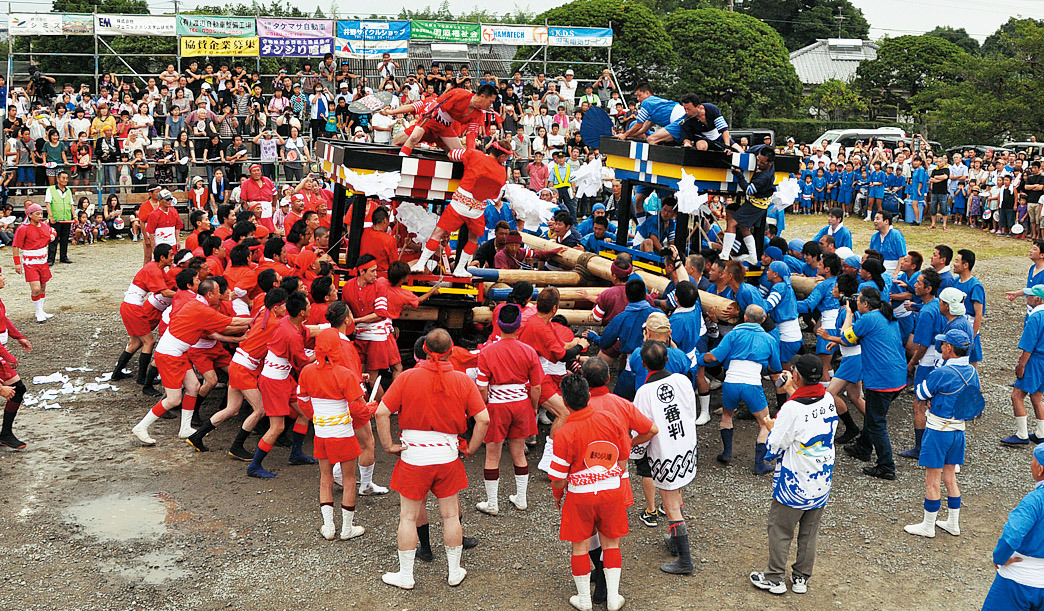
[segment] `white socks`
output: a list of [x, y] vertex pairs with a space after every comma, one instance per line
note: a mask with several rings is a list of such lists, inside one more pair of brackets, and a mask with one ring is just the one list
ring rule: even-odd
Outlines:
[[731, 259], [732, 248], [736, 238], [736, 233], [723, 233], [723, 238], [721, 255], [722, 259], [727, 260]]
[[523, 510], [528, 507], [527, 497], [527, 493], [529, 474], [527, 474], [514, 476], [516, 489], [516, 494], [511, 496], [510, 500], [518, 509]]
[[1028, 439], [1028, 431], [1027, 416], [1015, 416], [1016, 430], [1016, 436], [1020, 439]]
[[323, 523], [319, 531], [325, 540], [333, 540], [335, 535], [336, 529], [333, 519], [333, 511], [334, 509], [332, 505], [321, 505], [320, 508]]
[[499, 479], [495, 480], [483, 480], [486, 494], [487, 500], [476, 504], [476, 507], [480, 512], [495, 516], [499, 513], [498, 499], [499, 483]]
[[949, 508], [946, 521], [936, 520], [936, 526], [953, 535], [956, 536], [960, 535], [959, 518], [960, 508]]
[[935, 538], [936, 519], [939, 511], [931, 512], [924, 510], [924, 518], [922, 522], [917, 524], [908, 525], [904, 527], [904, 531], [910, 534], [931, 538]]
[[366, 487], [372, 484], [372, 478], [374, 470], [374, 465], [365, 466], [359, 465], [359, 474], [360, 472], [359, 485], [362, 487]]
[[757, 263], [756, 242], [754, 237], [751, 233], [743, 237], [743, 242], [747, 250], [747, 259], [752, 265]]
[[592, 610], [592, 603], [590, 589], [590, 572], [580, 576], [574, 575], [573, 577], [577, 590], [578, 594], [570, 598], [570, 604], [575, 608], [582, 611]]
[[398, 550], [399, 566], [399, 571], [396, 573], [386, 573], [381, 576], [384, 583], [405, 589], [413, 589], [415, 583], [413, 574], [416, 551], [416, 549], [406, 550]]
[[622, 569], [619, 567], [614, 568], [603, 568], [606, 583], [607, 595], [607, 608], [611, 611], [615, 611], [619, 609], [623, 606], [624, 598], [619, 595], [619, 587]]
[[707, 424], [711, 420], [710, 407], [710, 394], [698, 395], [699, 404], [700, 408], [700, 412], [696, 422], [698, 426]]
[[467, 573], [460, 565], [463, 549], [462, 544], [454, 547], [444, 546], [448, 564], [448, 582], [450, 586], [457, 586], [463, 581]]
[[420, 257], [411, 267], [411, 272], [427, 272], [426, 266], [427, 262], [433, 257], [436, 252], [425, 247], [422, 252]]
[[355, 511], [346, 509], [342, 506], [342, 529], [340, 535], [340, 540], [348, 540], [360, 536], [365, 533], [365, 528], [354, 524], [354, 517]]
[[458, 277], [471, 277], [471, 273], [467, 271], [468, 264], [473, 260], [473, 254], [466, 253], [461, 250], [457, 265], [454, 270], [454, 275]]
[[194, 412], [191, 410], [181, 409], [181, 419], [179, 435], [178, 436], [183, 439], [187, 438], [196, 432], [191, 426], [191, 419]]
[[149, 435], [148, 428], [151, 424], [157, 421], [159, 417], [154, 414], [151, 408], [136, 426], [132, 428], [132, 432], [144, 445], [155, 445], [156, 441]]
[[1044, 438], [1044, 420], [1036, 420], [1036, 435], [1039, 439]]

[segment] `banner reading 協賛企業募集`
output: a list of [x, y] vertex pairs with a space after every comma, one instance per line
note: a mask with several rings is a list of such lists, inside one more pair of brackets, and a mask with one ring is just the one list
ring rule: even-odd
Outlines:
[[180, 52], [183, 57], [213, 56], [248, 56], [255, 57], [259, 55], [260, 46], [258, 37], [232, 38], [193, 37], [186, 36], [181, 38]]

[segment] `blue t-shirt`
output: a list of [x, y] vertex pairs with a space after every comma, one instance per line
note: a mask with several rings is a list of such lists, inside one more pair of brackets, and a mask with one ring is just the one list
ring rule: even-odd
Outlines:
[[665, 126], [684, 116], [684, 110], [679, 103], [671, 100], [667, 100], [656, 96], [650, 96], [641, 102], [636, 117], [637, 123], [643, 123], [649, 121], [660, 126]]
[[947, 321], [939, 309], [939, 298], [934, 298], [922, 307], [916, 321], [916, 325], [914, 329], [913, 338], [914, 343], [926, 347], [934, 347], [936, 334], [942, 333]]
[[842, 342], [848, 346], [858, 345], [862, 347], [861, 353], [863, 362], [874, 365], [865, 367], [862, 372], [864, 385], [868, 390], [883, 391], [898, 390], [906, 386], [906, 356], [901, 341], [898, 323], [887, 319], [880, 311], [876, 310], [860, 316], [856, 319], [854, 325], [841, 335]]
[[927, 171], [924, 167], [920, 167], [912, 171], [911, 179], [911, 183], [909, 187], [909, 195], [916, 201], [924, 201], [929, 188], [928, 184], [929, 176]]
[[[676, 373], [684, 375], [688, 374], [692, 367], [691, 359], [682, 351], [678, 348], [672, 347], [668, 347], [668, 359], [665, 370], [671, 373]], [[641, 357], [641, 350], [636, 350], [628, 357], [628, 364], [631, 370], [634, 374], [635, 383], [634, 388], [635, 392], [645, 383], [649, 373], [645, 367]]]
[[[842, 224], [835, 231], [832, 235], [833, 235], [835, 242], [835, 248], [839, 248], [846, 247], [851, 249], [853, 245], [851, 231]], [[822, 227], [815, 236], [814, 241], [818, 242], [823, 236], [828, 234], [830, 229], [829, 225]]]
[[891, 227], [883, 239], [880, 233], [876, 232], [871, 236], [869, 248], [880, 252], [886, 261], [895, 261], [907, 255], [907, 248], [904, 236], [898, 229]]

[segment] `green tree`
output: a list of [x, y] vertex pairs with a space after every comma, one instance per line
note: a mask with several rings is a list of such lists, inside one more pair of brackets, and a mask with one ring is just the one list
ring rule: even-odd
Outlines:
[[810, 104], [828, 115], [831, 120], [842, 120], [866, 112], [868, 107], [865, 101], [845, 82], [835, 79], [831, 79], [815, 87], [808, 99]]
[[770, 25], [783, 36], [788, 50], [792, 51], [813, 43], [818, 39], [835, 37], [865, 39], [869, 32], [869, 23], [860, 9], [856, 7], [848, 0], [750, 0], [741, 4], [742, 11]]
[[[671, 70], [676, 58], [673, 48], [663, 25], [654, 12], [643, 4], [621, 0], [575, 0], [536, 16], [533, 20], [538, 23], [546, 22], [551, 25], [586, 27], [612, 27], [614, 34], [611, 65], [624, 90], [630, 90], [642, 81], [650, 81], [655, 87], [672, 83]], [[607, 49], [549, 47], [547, 51], [547, 61], [570, 62], [592, 62], [600, 65], [579, 65], [572, 66], [581, 82], [596, 79], [607, 60]], [[520, 69], [523, 63], [536, 64], [542, 61], [542, 54], [527, 62], [539, 50], [533, 47], [522, 47], [517, 50], [515, 67]], [[552, 75], [561, 74], [568, 66], [561, 64], [549, 65], [547, 70]]]
[[706, 100], [731, 110], [733, 122], [740, 124], [747, 119], [762, 116], [779, 116], [790, 111], [800, 97], [801, 85], [790, 61], [782, 36], [771, 27], [748, 15], [715, 9], [677, 10], [668, 16], [665, 27], [679, 57], [676, 83], [672, 91], [676, 97], [691, 92]]
[[1012, 17], [992, 34], [986, 38], [980, 49], [980, 53], [985, 56], [1015, 57], [1018, 52], [1018, 46], [1017, 41], [1018, 37], [1017, 30], [1019, 26], [1035, 25], [1039, 26], [1044, 25], [1044, 20], [1024, 19]]
[[949, 26], [938, 26], [925, 34], [927, 35], [939, 37], [954, 43], [968, 53], [977, 53], [979, 50], [979, 43], [966, 32], [965, 28], [956, 29]]
[[903, 36], [882, 41], [876, 60], [863, 60], [857, 69], [856, 86], [860, 93], [869, 101], [871, 110], [876, 106], [883, 105], [895, 106], [904, 110], [911, 109], [907, 98], [914, 96], [940, 79], [946, 78], [949, 67], [954, 66], [953, 61], [967, 54], [953, 42], [934, 36], [920, 35], [916, 36]]

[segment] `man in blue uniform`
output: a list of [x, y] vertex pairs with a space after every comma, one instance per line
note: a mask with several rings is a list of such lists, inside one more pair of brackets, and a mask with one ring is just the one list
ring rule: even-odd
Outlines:
[[952, 265], [956, 280], [952, 286], [967, 295], [966, 306], [975, 333], [972, 350], [970, 356], [970, 361], [974, 366], [983, 359], [980, 336], [982, 323], [985, 312], [985, 295], [984, 286], [972, 273], [976, 259], [975, 253], [968, 249], [959, 249]]
[[[635, 96], [639, 103], [639, 109], [637, 113], [635, 123], [623, 133], [617, 136], [620, 140], [635, 139], [645, 139], [650, 144], [668, 144], [680, 139], [681, 135], [681, 122], [686, 116], [683, 106], [677, 102], [654, 96], [648, 83], [642, 83], [636, 89]], [[661, 128], [646, 138], [642, 136], [655, 124]]]
[[830, 208], [828, 219], [828, 224], [819, 230], [814, 239], [815, 242], [819, 242], [824, 235], [829, 235], [833, 236], [835, 249], [843, 247], [852, 248], [853, 245], [851, 231], [843, 225], [844, 219], [844, 212], [840, 207]]
[[702, 314], [702, 305], [696, 285], [689, 281], [681, 281], [672, 294], [676, 306], [670, 317], [671, 339], [690, 359], [691, 367], [695, 369], [695, 379], [700, 410], [696, 425], [706, 425], [710, 420], [710, 388], [703, 367], [698, 366], [697, 353], [706, 351], [708, 346], [708, 330]]
[[[601, 349], [605, 350], [614, 346], [619, 339], [620, 354], [629, 355], [640, 347], [644, 340], [643, 327], [650, 314], [658, 311], [646, 300], [646, 290], [644, 282], [640, 280], [629, 280], [625, 286], [625, 293], [628, 303], [623, 312], [615, 316], [606, 328], [604, 334], [600, 336], [592, 331], [588, 331], [587, 338], [591, 343], [598, 343]], [[633, 399], [635, 379], [633, 372], [621, 371], [613, 393], [628, 399]]]
[[881, 253], [884, 258], [884, 266], [886, 271], [894, 275], [900, 259], [908, 254], [904, 235], [892, 226], [893, 215], [889, 212], [881, 210], [874, 214], [873, 221], [876, 232], [871, 236], [869, 248]]
[[775, 151], [771, 146], [758, 145], [748, 149], [747, 153], [755, 155], [756, 167], [749, 182], [738, 168], [732, 171], [735, 181], [741, 189], [742, 196], [726, 208], [727, 224], [722, 243], [722, 258], [729, 258], [738, 233], [747, 249], [747, 262], [754, 266], [760, 257], [766, 214], [775, 190]]
[[749, 305], [744, 311], [744, 323], [738, 325], [724, 337], [714, 350], [697, 355], [697, 364], [701, 366], [721, 364], [726, 368], [726, 377], [722, 389], [722, 417], [720, 431], [724, 451], [717, 456], [717, 461], [727, 464], [731, 461], [733, 440], [733, 413], [742, 401], [759, 422], [754, 465], [755, 473], [759, 475], [773, 471], [773, 467], [764, 462], [769, 419], [766, 399], [761, 383], [761, 377], [764, 372], [775, 373], [781, 372], [778, 341], [761, 328], [766, 316], [764, 308], [757, 305]]
[[729, 131], [728, 123], [716, 105], [709, 103], [701, 103], [695, 95], [687, 94], [680, 99], [686, 116], [680, 124], [682, 146], [689, 147], [704, 151], [731, 152], [734, 146]]
[[[964, 464], [965, 446], [965, 421], [984, 405], [978, 373], [968, 362], [967, 356], [971, 346], [970, 336], [955, 328], [943, 335], [941, 356], [944, 361], [943, 365], [933, 370], [928, 377], [916, 386], [917, 400], [930, 406], [927, 411], [927, 424], [919, 457], [919, 465], [926, 468], [926, 490], [924, 502], [924, 516], [921, 523], [908, 525], [903, 528], [908, 534], [934, 538], [936, 526], [955, 536], [960, 535], [959, 518], [961, 496], [956, 477], [956, 466]], [[941, 505], [941, 481], [946, 484], [948, 513], [946, 521], [936, 521]]]
[[982, 607], [983, 611], [1009, 611], [1013, 609], [1044, 609], [1044, 443], [1034, 448], [1030, 469], [1036, 485], [1010, 514], [993, 553], [993, 562], [997, 569], [997, 574]]
[[[935, 347], [935, 339], [937, 335], [944, 332], [946, 321], [940, 312], [940, 301], [936, 298], [941, 281], [939, 275], [929, 268], [919, 274], [914, 286], [915, 294], [922, 299], [923, 305], [917, 319], [912, 339], [913, 345], [913, 353], [907, 365], [908, 374], [914, 374], [914, 385], [918, 385], [925, 380], [935, 367], [938, 356]], [[923, 401], [914, 400], [914, 421], [915, 443], [913, 448], [899, 453], [901, 457], [917, 459], [920, 451], [926, 424], [925, 405]]]
[[1018, 347], [1022, 351], [1015, 368], [1016, 379], [1012, 395], [1012, 401], [1016, 425], [1016, 434], [1000, 441], [1007, 445], [1027, 445], [1031, 439], [1028, 428], [1025, 400], [1028, 394], [1033, 406], [1037, 423], [1036, 434], [1031, 438], [1035, 444], [1044, 441], [1044, 285], [1038, 285], [1029, 289], [1025, 289], [1027, 304], [1033, 308], [1025, 323]]

